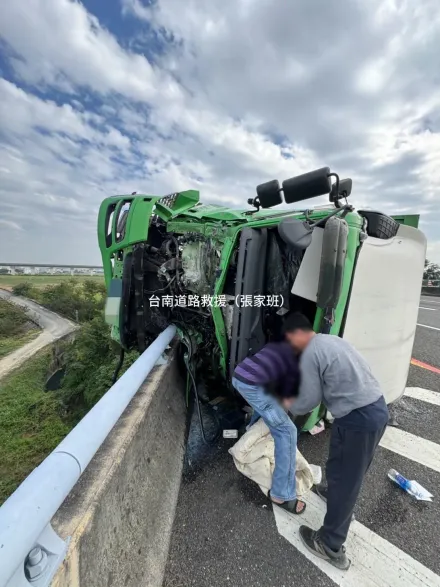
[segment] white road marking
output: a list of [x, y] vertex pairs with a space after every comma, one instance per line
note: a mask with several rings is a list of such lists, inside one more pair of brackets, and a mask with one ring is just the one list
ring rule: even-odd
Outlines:
[[428, 440], [424, 439], [402, 430], [394, 427], [388, 427], [380, 443], [380, 446], [403, 456], [420, 464], [436, 471], [440, 473], [440, 445]]
[[437, 308], [431, 308], [419, 306], [419, 309], [427, 310], [432, 311], [437, 311]]
[[426, 327], [424, 328], [432, 329], [438, 331], [440, 331], [440, 328], [432, 326], [422, 324], [418, 323], [417, 322], [417, 326]]
[[325, 514], [326, 507], [319, 497], [311, 492], [306, 496], [307, 508], [303, 515], [292, 515], [277, 506], [273, 508], [278, 531], [287, 540], [337, 584], [341, 587], [395, 587], [399, 585], [407, 585], [413, 587], [440, 587], [440, 577], [410, 556], [357, 521], [352, 522], [346, 545], [348, 556], [352, 562], [350, 569], [344, 572], [337, 569], [325, 561], [310, 553], [304, 546], [299, 536], [298, 530], [300, 525], [305, 524], [317, 530], [321, 525]]
[[[279, 507], [273, 507], [278, 532], [340, 587], [393, 587], [407, 584], [413, 587], [440, 587], [440, 577], [413, 558], [356, 520], [351, 524], [346, 546], [348, 555], [352, 562], [350, 569], [346, 572], [340, 571], [325, 561], [311, 554], [304, 546], [299, 535], [299, 526], [304, 524], [317, 530], [322, 524], [326, 508], [322, 500], [310, 491], [306, 498], [307, 508], [302, 516], [292, 516]], [[396, 428], [390, 426], [382, 439], [381, 446], [423, 465], [440, 472], [440, 446], [433, 442], [421, 438]], [[408, 387], [405, 391], [405, 396], [440, 406], [440, 393], [416, 387]]]
[[440, 406], [440, 393], [425, 389], [417, 387], [408, 387], [405, 391], [405, 396], [409, 397], [426, 402], [431, 404]]
[[425, 303], [440, 304], [440, 301], [430, 300], [432, 299], [421, 298], [421, 301]]

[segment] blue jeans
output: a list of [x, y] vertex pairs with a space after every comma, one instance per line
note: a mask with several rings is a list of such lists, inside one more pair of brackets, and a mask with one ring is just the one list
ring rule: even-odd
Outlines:
[[272, 478], [271, 496], [276, 499], [287, 501], [296, 499], [295, 475], [296, 465], [297, 429], [280, 404], [261, 387], [244, 383], [232, 377], [232, 385], [251, 406], [255, 410], [250, 423], [255, 422], [260, 416], [268, 426], [275, 443], [275, 466]]

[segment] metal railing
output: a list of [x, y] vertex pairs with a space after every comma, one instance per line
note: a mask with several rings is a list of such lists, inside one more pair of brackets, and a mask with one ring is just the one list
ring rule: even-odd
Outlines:
[[68, 544], [57, 535], [50, 525], [51, 520], [146, 378], [175, 335], [175, 326], [168, 326], [77, 425], [58, 446], [24, 481], [0, 508], [0, 587], [44, 587], [48, 586], [65, 555]]

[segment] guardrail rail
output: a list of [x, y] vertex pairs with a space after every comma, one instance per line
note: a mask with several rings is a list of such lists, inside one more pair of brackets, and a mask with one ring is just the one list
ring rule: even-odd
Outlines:
[[136, 393], [175, 335], [177, 329], [172, 325], [167, 327], [97, 403], [43, 462], [32, 472], [6, 501], [0, 509], [0, 587], [48, 587], [67, 551], [69, 539], [64, 540], [56, 534], [51, 525], [51, 520], [117, 422]]

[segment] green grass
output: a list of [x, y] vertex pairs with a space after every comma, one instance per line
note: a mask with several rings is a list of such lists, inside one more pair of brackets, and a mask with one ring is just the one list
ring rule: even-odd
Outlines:
[[95, 275], [91, 276], [83, 275], [76, 275], [72, 276], [70, 275], [0, 275], [0, 288], [11, 288], [20, 283], [28, 282], [35, 287], [40, 288], [61, 283], [70, 279], [74, 279], [80, 281], [86, 281], [91, 280], [103, 283], [105, 278], [101, 275]]
[[19, 348], [39, 335], [40, 329], [36, 326], [29, 328], [29, 320], [23, 309], [5, 300], [0, 299], [0, 358], [1, 358]]
[[[109, 337], [109, 329], [103, 318], [105, 287], [103, 279], [96, 277], [72, 279], [69, 275], [56, 284], [45, 283], [45, 287], [33, 287], [35, 281], [27, 276], [11, 276], [20, 282], [13, 285], [21, 288], [24, 295], [37, 300], [41, 304], [62, 315], [79, 320], [82, 326], [71, 346], [58, 354], [58, 360], [66, 365], [66, 378], [61, 389], [55, 392], [45, 392], [45, 383], [52, 366], [52, 349], [45, 349], [27, 361], [25, 365], [0, 381], [0, 505], [54, 448], [87, 411], [111, 385], [112, 376], [118, 357]], [[27, 318], [20, 309], [8, 302], [4, 302], [0, 308], [0, 331], [4, 338], [13, 339], [27, 331]], [[124, 370], [130, 362], [130, 353], [124, 364]], [[10, 339], [7, 344], [10, 350], [12, 344]], [[29, 283], [30, 287], [22, 286]]]
[[51, 359], [51, 351], [46, 349], [27, 361], [25, 365], [0, 381], [0, 444], [1, 448], [0, 467], [0, 506], [7, 498], [31, 472], [51, 452], [70, 430], [75, 422], [62, 416], [58, 396], [53, 392], [45, 392], [44, 387]]
[[36, 328], [15, 337], [9, 338], [0, 336], [0, 359], [11, 353], [21, 347], [35, 339], [40, 334], [40, 330]]

